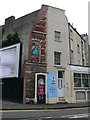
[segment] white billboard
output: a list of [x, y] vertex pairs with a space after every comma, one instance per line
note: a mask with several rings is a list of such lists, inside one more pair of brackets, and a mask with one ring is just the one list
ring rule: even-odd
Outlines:
[[0, 49], [0, 78], [5, 78], [18, 77], [19, 71], [19, 67], [20, 53], [20, 43], [7, 47], [3, 47], [5, 48]]

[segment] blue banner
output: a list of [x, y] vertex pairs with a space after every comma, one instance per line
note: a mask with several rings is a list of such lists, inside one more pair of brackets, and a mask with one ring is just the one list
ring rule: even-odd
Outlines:
[[57, 74], [55, 73], [53, 74], [47, 74], [47, 98], [56, 98], [57, 96]]

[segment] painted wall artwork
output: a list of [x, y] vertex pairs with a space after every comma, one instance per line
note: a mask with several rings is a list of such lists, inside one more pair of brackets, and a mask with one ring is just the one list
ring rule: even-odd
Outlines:
[[39, 46], [34, 43], [36, 42], [32, 42], [32, 44], [31, 55], [35, 56], [39, 56]]
[[32, 41], [31, 54], [31, 61], [34, 62], [39, 62], [40, 60], [40, 42], [36, 41]]
[[55, 73], [53, 74], [47, 74], [47, 98], [56, 98], [57, 96], [57, 74]]

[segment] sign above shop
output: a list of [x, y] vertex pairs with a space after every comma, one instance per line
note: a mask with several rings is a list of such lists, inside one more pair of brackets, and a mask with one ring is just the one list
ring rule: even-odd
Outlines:
[[86, 74], [90, 73], [90, 68], [88, 67], [75, 66], [70, 66], [71, 70], [75, 73], [75, 72], [78, 73], [88, 73]]

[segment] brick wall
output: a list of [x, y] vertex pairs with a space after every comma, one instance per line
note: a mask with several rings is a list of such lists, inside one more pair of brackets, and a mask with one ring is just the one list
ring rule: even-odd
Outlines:
[[42, 63], [37, 63], [39, 64], [35, 63], [30, 63], [27, 61], [25, 62], [24, 71], [24, 99], [23, 97], [25, 103], [27, 98], [31, 99], [35, 97], [35, 73], [46, 73], [47, 71], [47, 70], [46, 66], [47, 68], [46, 64]]

